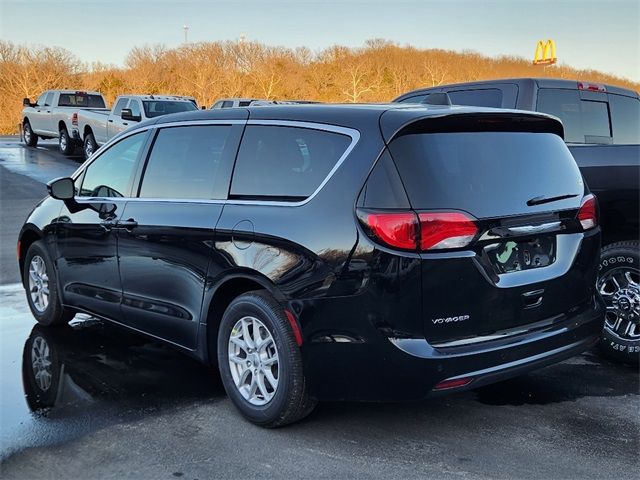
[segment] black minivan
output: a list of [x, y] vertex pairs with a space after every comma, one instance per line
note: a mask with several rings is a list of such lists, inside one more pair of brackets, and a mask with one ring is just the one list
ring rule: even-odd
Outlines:
[[245, 417], [262, 426], [281, 426], [306, 416], [319, 400], [408, 401], [481, 386], [565, 359], [594, 345], [603, 326], [604, 310], [594, 287], [600, 243], [597, 206], [563, 140], [563, 125], [554, 117], [536, 113], [485, 108], [394, 104], [388, 105], [294, 105], [193, 112], [160, 117], [131, 128], [101, 148], [71, 177], [50, 182], [50, 196], [38, 204], [25, 223], [19, 237], [18, 256], [30, 309], [42, 325], [64, 324], [81, 311], [166, 341], [206, 363], [217, 365], [228, 395]]

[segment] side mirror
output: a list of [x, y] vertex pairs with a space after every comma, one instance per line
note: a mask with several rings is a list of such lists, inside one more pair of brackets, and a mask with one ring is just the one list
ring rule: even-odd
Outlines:
[[62, 200], [64, 201], [73, 199], [75, 194], [75, 188], [73, 179], [68, 177], [61, 177], [63, 178], [58, 178], [51, 181], [47, 184], [47, 189], [50, 196], [56, 199]]
[[32, 105], [30, 99], [28, 97], [24, 97], [26, 98], [23, 98], [23, 102], [22, 103], [24, 107], [27, 107]]
[[141, 120], [141, 116], [140, 115], [136, 115], [134, 116], [131, 109], [122, 109], [121, 114], [121, 119], [123, 120], [132, 121], [136, 121], [136, 122]]

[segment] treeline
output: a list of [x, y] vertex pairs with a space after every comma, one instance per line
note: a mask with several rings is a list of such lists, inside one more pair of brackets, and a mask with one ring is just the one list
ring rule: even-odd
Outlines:
[[103, 93], [110, 103], [121, 93], [166, 93], [195, 96], [200, 104], [209, 106], [219, 97], [253, 97], [267, 99], [303, 99], [327, 102], [375, 102], [388, 101], [409, 90], [420, 87], [484, 79], [538, 76], [576, 79], [617, 85], [639, 91], [640, 84], [593, 70], [579, 70], [560, 65], [545, 68], [532, 65], [529, 60], [517, 57], [490, 58], [471, 51], [459, 52], [401, 46], [386, 40], [373, 39], [360, 48], [333, 46], [316, 53], [305, 47], [295, 49], [269, 46], [260, 43], [234, 41], [191, 43], [175, 48], [158, 45], [133, 48], [126, 58], [124, 68], [101, 63], [85, 64], [68, 51], [57, 47], [34, 47], [0, 40], [0, 133], [14, 133], [19, 122], [22, 98], [28, 97], [34, 100], [43, 90], [62, 88], [97, 90]]

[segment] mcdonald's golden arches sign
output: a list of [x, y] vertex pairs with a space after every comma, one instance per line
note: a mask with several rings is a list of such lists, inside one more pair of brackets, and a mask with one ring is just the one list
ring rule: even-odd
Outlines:
[[533, 65], [550, 65], [556, 63], [557, 59], [556, 54], [556, 48], [554, 40], [550, 39], [545, 41], [541, 40], [537, 43], [535, 51]]

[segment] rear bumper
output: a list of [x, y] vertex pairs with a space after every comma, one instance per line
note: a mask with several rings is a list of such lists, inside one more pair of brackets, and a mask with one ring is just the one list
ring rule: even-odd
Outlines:
[[[604, 310], [599, 297], [594, 297], [593, 301], [581, 310], [570, 315], [566, 315], [542, 328], [504, 338], [458, 347], [434, 348], [424, 339], [383, 338], [379, 341], [339, 342], [306, 345], [303, 349], [303, 358], [313, 394], [324, 400], [396, 401], [416, 400], [448, 393], [471, 389], [510, 378], [567, 359], [592, 347], [600, 339], [604, 318]], [[440, 390], [433, 390], [440, 382], [458, 379], [470, 379], [469, 383], [459, 387]]]

